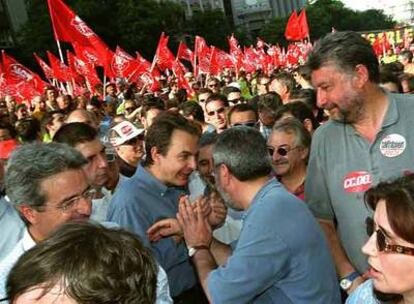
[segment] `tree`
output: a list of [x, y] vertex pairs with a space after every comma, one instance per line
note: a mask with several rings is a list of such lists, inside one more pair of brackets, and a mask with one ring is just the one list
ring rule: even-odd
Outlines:
[[[330, 32], [333, 26], [337, 30], [347, 30], [360, 31], [384, 29], [388, 29], [394, 27], [395, 23], [390, 16], [385, 15], [382, 10], [369, 10], [361, 12], [352, 10], [344, 6], [343, 2], [336, 0], [317, 0], [307, 5], [306, 9], [311, 35], [311, 40], [315, 40]], [[265, 26], [260, 34], [264, 39], [274, 43], [277, 41], [287, 43], [283, 35], [289, 15], [284, 18], [276, 18], [271, 22]]]

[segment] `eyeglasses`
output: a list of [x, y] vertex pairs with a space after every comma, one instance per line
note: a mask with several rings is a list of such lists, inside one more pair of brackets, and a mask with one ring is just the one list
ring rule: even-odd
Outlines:
[[214, 83], [212, 84], [208, 84], [208, 87], [211, 88], [217, 87], [220, 85], [218, 83]]
[[236, 127], [243, 127], [241, 126], [251, 127], [255, 128], [258, 127], [258, 122], [252, 121], [248, 121], [250, 122], [236, 123], [231, 126]]
[[374, 222], [372, 218], [368, 217], [367, 217], [365, 221], [366, 225], [366, 229], [368, 236], [372, 236], [375, 231], [376, 235], [376, 244], [378, 251], [382, 252], [391, 253], [403, 254], [407, 255], [414, 256], [414, 248], [407, 247], [399, 245], [394, 245], [388, 244], [386, 238], [385, 234], [382, 230], [381, 228], [380, 228], [376, 230], [374, 228]]
[[96, 192], [96, 190], [90, 187], [87, 189], [81, 194], [71, 198], [63, 201], [59, 205], [59, 206], [55, 208], [63, 212], [68, 212], [74, 208], [80, 201], [82, 199], [84, 199], [88, 201], [88, 202], [92, 200], [95, 196]]
[[226, 109], [223, 107], [221, 108], [219, 108], [219, 109], [207, 112], [208, 117], [209, 116], [213, 116], [215, 114], [220, 114], [224, 113]]
[[276, 151], [278, 155], [282, 156], [286, 156], [290, 151], [300, 148], [298, 147], [294, 147], [292, 148], [288, 146], [281, 146], [276, 149], [274, 147], [268, 146], [267, 148], [270, 156], [273, 156], [275, 152]]

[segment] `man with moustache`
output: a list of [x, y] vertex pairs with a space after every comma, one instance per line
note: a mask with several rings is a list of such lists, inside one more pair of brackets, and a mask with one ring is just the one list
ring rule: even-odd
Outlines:
[[379, 85], [380, 77], [378, 61], [369, 42], [355, 32], [337, 32], [329, 34], [316, 43], [308, 58], [307, 64], [311, 72], [312, 84], [316, 90], [318, 106], [328, 111], [330, 115], [330, 121], [318, 128], [313, 137], [305, 190], [305, 199], [314, 214], [318, 219], [325, 232], [331, 248], [342, 289], [350, 294], [364, 280], [363, 275], [368, 269], [367, 261], [360, 248], [368, 239], [365, 227], [365, 219], [373, 214], [364, 204], [364, 191], [383, 180], [399, 176], [414, 169], [414, 133], [409, 130], [414, 116], [413, 98], [409, 95], [387, 94]]
[[339, 290], [331, 257], [321, 229], [305, 204], [286, 191], [276, 179], [270, 177], [271, 164], [266, 145], [266, 141], [258, 130], [248, 127], [239, 127], [226, 130], [219, 137], [213, 152], [216, 186], [228, 207], [245, 211], [242, 230], [238, 241], [233, 249], [211, 237], [211, 229], [199, 207], [195, 211], [188, 200], [181, 200], [179, 208], [178, 220], [184, 232], [184, 237], [204, 291], [212, 303], [323, 303], [340, 303]]
[[287, 190], [301, 199], [304, 200], [304, 187], [306, 176], [306, 169], [310, 150], [311, 136], [309, 132], [300, 121], [293, 117], [289, 117], [281, 120], [274, 125], [272, 132], [267, 142], [268, 151], [272, 159], [272, 165], [275, 173], [279, 181], [284, 185]]

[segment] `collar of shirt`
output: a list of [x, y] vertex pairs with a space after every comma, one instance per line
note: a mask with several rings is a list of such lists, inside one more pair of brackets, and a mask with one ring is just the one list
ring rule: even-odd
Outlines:
[[183, 191], [187, 191], [186, 190], [185, 188], [175, 187], [169, 187], [164, 184], [156, 178], [140, 164], [137, 169], [136, 172], [132, 178], [132, 179], [136, 180], [140, 180], [140, 183], [144, 183], [145, 186], [149, 188], [153, 189], [160, 193], [161, 197], [164, 197], [169, 190]]

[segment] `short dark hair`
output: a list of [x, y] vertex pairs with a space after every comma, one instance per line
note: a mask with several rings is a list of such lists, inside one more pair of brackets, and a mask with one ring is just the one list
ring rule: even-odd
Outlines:
[[413, 57], [413, 55], [411, 51], [407, 50], [404, 50], [400, 52], [399, 55], [400, 57], [404, 57], [402, 58], [408, 59], [408, 60], [411, 64]]
[[274, 92], [270, 92], [263, 95], [259, 96], [257, 105], [258, 107], [258, 111], [260, 112], [264, 111], [269, 112], [274, 112], [283, 104], [281, 99], [279, 95]]
[[199, 137], [200, 135], [200, 129], [193, 123], [189, 121], [183, 116], [177, 113], [165, 111], [157, 116], [154, 120], [152, 125], [148, 129], [145, 138], [145, 145], [146, 157], [144, 161], [144, 166], [151, 166], [154, 162], [152, 158], [151, 153], [152, 148], [156, 147], [158, 151], [161, 155], [166, 155], [169, 149], [172, 135], [175, 130], [180, 130]]
[[146, 117], [147, 113], [152, 109], [157, 109], [161, 111], [164, 111], [165, 109], [165, 105], [162, 99], [157, 97], [149, 97], [143, 102], [141, 110], [141, 117]]
[[248, 127], [237, 127], [224, 130], [219, 136], [214, 148], [213, 156], [215, 167], [222, 164], [226, 165], [229, 170], [238, 180], [243, 181], [252, 180], [269, 175], [272, 169], [270, 157], [267, 148], [266, 141], [260, 132], [254, 128]]
[[97, 224], [76, 221], [63, 225], [48, 238], [26, 252], [13, 267], [7, 281], [7, 292], [10, 302], [16, 300], [18, 296], [35, 287], [42, 287], [44, 295], [56, 285], [62, 283], [62, 291], [78, 303], [94, 303], [98, 304], [111, 303], [155, 303], [158, 267], [150, 252], [134, 234], [121, 229], [109, 229]]
[[197, 103], [193, 101], [188, 101], [179, 105], [179, 109], [181, 114], [185, 117], [192, 115], [196, 121], [203, 122], [204, 124], [205, 120], [204, 113], [202, 107]]
[[210, 133], [203, 133], [200, 138], [198, 146], [199, 149], [209, 145], [215, 144], [216, 143], [218, 138], [218, 134], [216, 132], [212, 132]]
[[232, 106], [229, 111], [227, 115], [228, 115], [228, 121], [230, 124], [231, 120], [231, 115], [232, 117], [233, 113], [240, 112], [248, 112], [250, 111], [254, 113], [256, 118], [255, 119], [257, 122], [258, 120], [258, 115], [256, 110], [251, 105], [247, 104], [237, 104], [233, 106]]
[[68, 144], [69, 146], [74, 147], [79, 144], [92, 141], [98, 138], [98, 134], [96, 129], [85, 123], [76, 122], [70, 123], [62, 126], [56, 133], [53, 138], [53, 141], [56, 142]]
[[402, 85], [399, 78], [394, 74], [390, 72], [385, 72], [381, 71], [380, 74], [380, 84], [392, 83], [396, 85], [398, 90], [398, 93], [402, 93], [403, 91]]
[[350, 31], [342, 31], [328, 34], [316, 42], [308, 57], [307, 65], [312, 72], [326, 65], [333, 64], [345, 72], [354, 72], [355, 67], [360, 64], [364, 65], [367, 69], [369, 73], [369, 80], [374, 83], [379, 83], [379, 63], [372, 47], [370, 43], [358, 33]]
[[211, 94], [207, 99], [205, 103], [205, 106], [207, 106], [207, 104], [213, 101], [217, 101], [217, 100], [222, 102], [225, 107], [228, 107], [229, 105], [228, 101], [226, 97], [227, 96], [225, 96], [221, 94], [217, 93], [215, 94]]
[[311, 122], [314, 130], [319, 127], [319, 123], [315, 117], [311, 109], [308, 105], [301, 101], [294, 101], [296, 102], [291, 102], [283, 105], [276, 111], [275, 116], [276, 121], [280, 120], [283, 116], [286, 113], [290, 113], [294, 117], [300, 121], [302, 123], [303, 123], [305, 119], [309, 119]]

